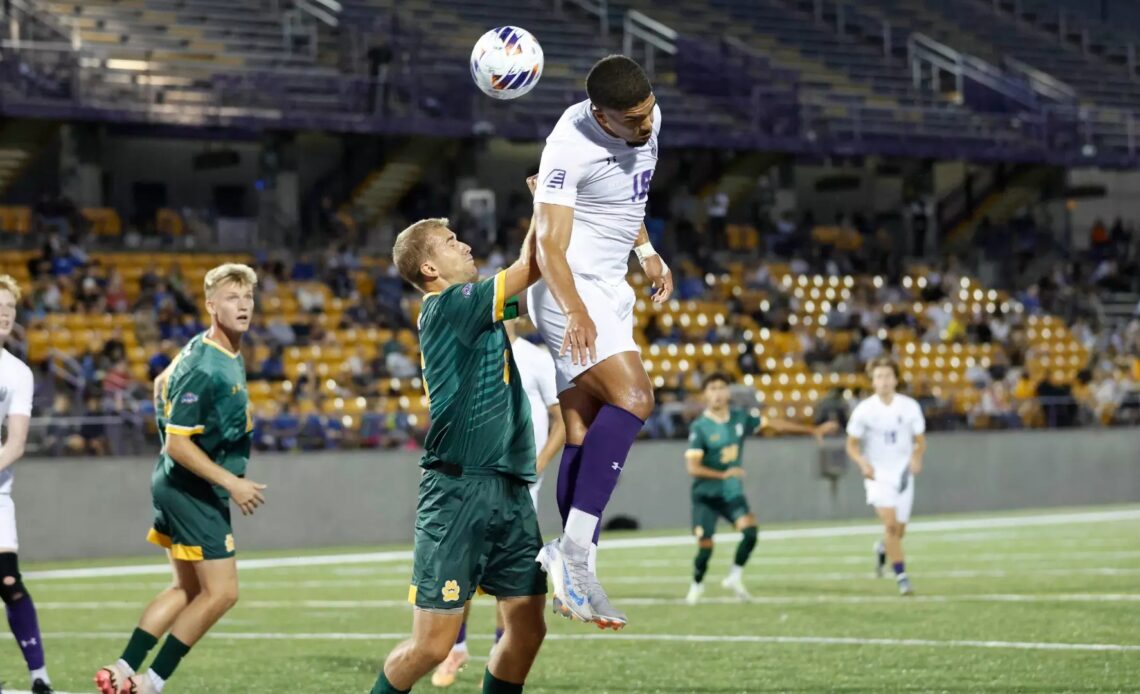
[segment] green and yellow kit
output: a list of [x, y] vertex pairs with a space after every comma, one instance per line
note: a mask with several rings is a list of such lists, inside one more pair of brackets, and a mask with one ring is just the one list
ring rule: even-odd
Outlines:
[[[702, 466], [721, 471], [740, 466], [744, 440], [762, 426], [764, 421], [761, 416], [742, 410], [730, 409], [727, 420], [722, 422], [713, 419], [705, 412], [691, 424], [688, 450], [703, 453]], [[751, 511], [740, 479], [735, 477], [722, 480], [702, 478], [693, 478], [691, 491], [692, 503], [692, 518], [694, 533], [699, 537], [713, 536], [718, 518], [723, 517], [732, 524]]]

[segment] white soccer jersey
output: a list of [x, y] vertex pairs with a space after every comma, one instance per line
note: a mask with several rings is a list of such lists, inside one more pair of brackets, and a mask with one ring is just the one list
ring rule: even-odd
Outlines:
[[516, 338], [512, 343], [512, 351], [522, 382], [523, 388], [530, 405], [536, 454], [545, 446], [549, 432], [549, 408], [557, 403], [556, 374], [554, 363], [547, 349], [533, 344], [522, 338]]
[[[8, 415], [31, 415], [34, 384], [32, 371], [24, 362], [5, 349], [0, 347], [0, 424], [6, 424]], [[0, 493], [7, 494], [11, 492], [12, 482], [12, 466], [0, 472]]]
[[649, 141], [641, 147], [632, 147], [623, 140], [608, 134], [592, 114], [590, 101], [586, 100], [567, 109], [548, 137], [542, 154], [534, 202], [560, 205], [574, 208], [574, 223], [567, 255], [568, 264], [573, 274], [597, 277], [611, 283], [623, 281], [627, 273], [628, 258], [642, 225], [651, 181], [658, 158], [658, 135], [661, 124], [661, 108], [654, 106], [652, 133]]
[[914, 437], [925, 433], [925, 421], [920, 406], [913, 398], [896, 393], [888, 405], [875, 394], [859, 403], [852, 413], [847, 426], [847, 434], [861, 440], [865, 457], [874, 469], [877, 478], [894, 479], [902, 475], [908, 465], [914, 449]]

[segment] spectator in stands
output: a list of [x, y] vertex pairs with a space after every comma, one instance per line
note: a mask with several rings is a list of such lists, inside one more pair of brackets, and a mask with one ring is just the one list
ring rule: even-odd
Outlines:
[[148, 360], [147, 365], [148, 378], [152, 381], [171, 363], [172, 359], [170, 355], [174, 350], [174, 343], [168, 340], [157, 344], [150, 345], [151, 355]]
[[66, 394], [60, 393], [55, 396], [51, 410], [43, 447], [52, 455], [60, 455], [64, 454], [77, 455], [84, 453], [85, 449], [84, 441], [79, 432], [79, 427], [73, 420], [72, 405], [71, 398]]
[[289, 280], [296, 282], [307, 282], [316, 279], [317, 273], [316, 266], [307, 254], [301, 254], [293, 266], [290, 275]]
[[101, 456], [109, 453], [109, 445], [106, 426], [102, 419], [105, 414], [100, 398], [95, 394], [90, 394], [86, 401], [85, 419], [79, 429], [79, 435], [82, 439], [84, 452], [90, 455]]
[[1045, 421], [1045, 426], [1052, 428], [1064, 428], [1074, 426], [1077, 420], [1077, 408], [1071, 385], [1066, 382], [1065, 375], [1062, 371], [1056, 370], [1050, 372], [1047, 378], [1037, 385], [1036, 392]]
[[298, 414], [296, 404], [287, 401], [272, 418], [270, 428], [270, 434], [276, 450], [281, 451], [293, 450], [297, 447], [301, 424], [301, 420]]
[[278, 344], [271, 347], [269, 355], [260, 363], [260, 379], [277, 382], [285, 380], [284, 351], [284, 347]]
[[297, 284], [296, 291], [296, 297], [299, 308], [304, 312], [309, 313], [323, 313], [325, 306], [325, 295], [318, 288], [306, 283]]
[[862, 363], [869, 363], [880, 356], [884, 353], [883, 343], [876, 333], [870, 332], [863, 328], [860, 328], [859, 333], [860, 337], [859, 342], [858, 360]]
[[1015, 405], [1011, 398], [1005, 385], [1002, 381], [995, 381], [984, 389], [982, 396], [971, 417], [972, 424], [974, 418], [980, 415], [988, 419], [990, 426], [995, 426], [999, 428], [1021, 428], [1021, 420], [1017, 413]]
[[284, 346], [291, 346], [297, 343], [297, 337], [291, 325], [285, 321], [283, 316], [278, 315], [270, 319], [266, 324], [266, 330], [270, 342], [277, 345]]
[[419, 369], [412, 360], [405, 354], [403, 346], [398, 342], [394, 340], [385, 345], [385, 365], [387, 370], [393, 378], [402, 379], [410, 379], [419, 376]]

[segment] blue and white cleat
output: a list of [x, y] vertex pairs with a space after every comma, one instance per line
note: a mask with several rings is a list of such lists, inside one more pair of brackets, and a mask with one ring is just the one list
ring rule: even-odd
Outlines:
[[900, 595], [906, 597], [912, 597], [916, 594], [908, 578], [903, 574], [898, 577], [897, 582]]
[[551, 541], [545, 545], [535, 559], [552, 579], [554, 597], [553, 601], [554, 611], [562, 616], [584, 622], [592, 622], [594, 618], [590, 603], [589, 590], [592, 577], [588, 568], [588, 549], [579, 547], [566, 537]]

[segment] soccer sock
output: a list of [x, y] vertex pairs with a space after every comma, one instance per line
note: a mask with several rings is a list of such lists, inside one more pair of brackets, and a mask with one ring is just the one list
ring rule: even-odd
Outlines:
[[742, 532], [743, 536], [737, 547], [734, 560], [735, 567], [741, 567], [745, 566], [749, 558], [757, 543], [758, 531], [756, 527], [745, 528]]
[[707, 571], [710, 560], [714, 549], [710, 548], [699, 547], [694, 563], [694, 572], [693, 577], [695, 583], [701, 583]]
[[502, 638], [504, 634], [504, 628], [495, 628], [494, 644], [498, 644]]
[[905, 571], [904, 562], [895, 562], [891, 565], [897, 578], [905, 578]]
[[387, 679], [385, 674], [382, 669], [370, 694], [407, 694], [411, 690], [403, 690], [395, 688]]
[[51, 685], [51, 682], [47, 672], [46, 667], [42, 667], [30, 671], [30, 682], [31, 686], [34, 686], [36, 681], [40, 680], [47, 684]]
[[169, 635], [163, 644], [151, 666], [149, 674], [156, 676], [164, 681], [170, 678], [181, 661], [191, 648], [172, 635]]
[[564, 448], [558, 471], [556, 490], [556, 500], [564, 528], [572, 504], [574, 488], [577, 480], [581, 459], [582, 445], [566, 444]]
[[140, 668], [146, 657], [157, 643], [159, 638], [139, 628], [135, 628], [120, 659], [120, 666], [124, 665], [130, 670], [132, 674]]
[[161, 693], [164, 689], [166, 679], [156, 674], [153, 668], [149, 669], [145, 675], [150, 681], [157, 692]]
[[466, 631], [467, 625], [465, 621], [460, 628], [453, 650], [466, 650]]
[[499, 679], [494, 676], [489, 668], [485, 670], [482, 693], [487, 694], [522, 694], [524, 685], [511, 683]]
[[44, 667], [45, 661], [43, 646], [37, 615], [31, 596], [25, 593], [6, 606], [7, 617], [10, 628], [22, 652], [29, 671], [37, 670]]
[[572, 507], [566, 523], [566, 533], [575, 544], [586, 548], [590, 545], [602, 515], [615, 488], [630, 450], [638, 434], [644, 426], [644, 421], [622, 408], [607, 404], [600, 409], [587, 432], [582, 445], [580, 468], [572, 495]]

